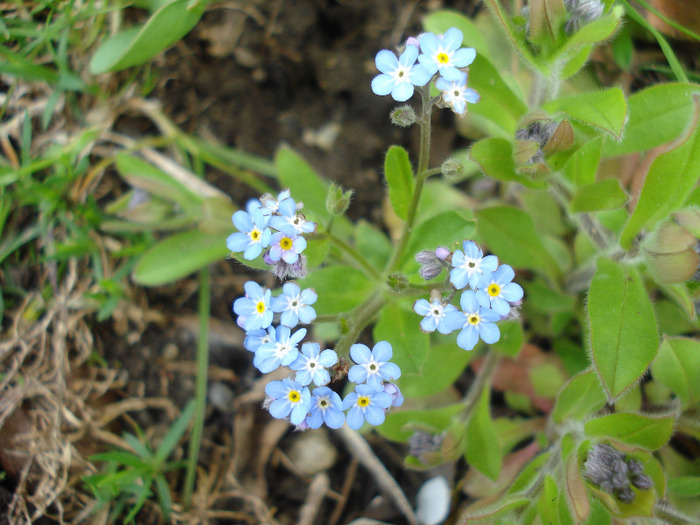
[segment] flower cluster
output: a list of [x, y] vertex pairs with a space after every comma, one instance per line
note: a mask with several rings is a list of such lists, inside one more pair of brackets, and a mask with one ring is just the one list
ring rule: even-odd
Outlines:
[[[432, 252], [428, 251], [419, 253], [416, 258], [421, 265], [420, 273], [425, 278], [435, 278], [445, 266], [450, 272], [449, 281], [454, 289], [447, 299], [437, 290], [433, 290], [429, 299], [417, 299], [413, 308], [416, 313], [424, 317], [420, 324], [423, 331], [429, 333], [437, 330], [443, 334], [449, 334], [456, 330], [461, 330], [456, 339], [458, 346], [466, 350], [472, 350], [480, 339], [490, 345], [500, 340], [500, 330], [495, 323], [510, 316], [511, 308], [519, 303], [523, 296], [523, 290], [518, 284], [513, 283], [514, 271], [509, 265], [503, 264], [499, 266], [497, 257], [493, 255], [484, 256], [483, 252], [477, 244], [467, 239], [463, 243], [463, 249], [452, 252], [442, 247]], [[459, 298], [460, 310], [450, 303], [455, 293], [467, 287]]]
[[281, 279], [288, 277], [301, 278], [306, 274], [305, 257], [301, 255], [307, 244], [303, 234], [314, 232], [316, 228], [315, 223], [308, 221], [300, 211], [303, 207], [303, 203], [294, 201], [291, 197], [289, 190], [284, 190], [275, 198], [268, 194], [263, 195], [260, 200], [254, 199], [248, 202], [246, 209], [235, 212], [232, 217], [233, 224], [239, 231], [232, 234], [227, 238], [227, 248], [233, 252], [243, 252], [243, 259], [254, 260], [265, 250], [263, 258], [267, 265], [271, 265], [274, 273]]
[[475, 60], [476, 52], [473, 48], [462, 47], [463, 35], [459, 29], [451, 28], [443, 34], [425, 33], [408, 39], [404, 48], [399, 56], [389, 50], [380, 50], [375, 57], [375, 64], [380, 73], [372, 81], [371, 86], [374, 93], [378, 95], [391, 95], [394, 100], [401, 102], [408, 100], [414, 93], [414, 88], [427, 85], [436, 77], [435, 86], [441, 93], [440, 104], [449, 108], [462, 117], [467, 111], [467, 103], [477, 103], [480, 99], [479, 93], [467, 86], [468, 78], [468, 66]]

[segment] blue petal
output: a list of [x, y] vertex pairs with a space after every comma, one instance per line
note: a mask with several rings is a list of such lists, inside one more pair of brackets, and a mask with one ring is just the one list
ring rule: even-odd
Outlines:
[[368, 362], [371, 357], [371, 353], [369, 349], [366, 345], [362, 344], [353, 344], [350, 349], [350, 356], [355, 363], [359, 364], [363, 364]]
[[454, 311], [447, 312], [441, 321], [438, 326], [440, 333], [448, 334], [455, 330], [463, 328], [466, 322], [465, 316], [462, 312], [455, 309]]
[[384, 422], [385, 418], [385, 414], [382, 409], [374, 406], [368, 406], [365, 411], [365, 417], [368, 423], [375, 426], [380, 425]]
[[353, 406], [347, 413], [347, 423], [350, 428], [357, 430], [363, 426], [364, 420], [364, 415], [361, 409], [357, 406]]
[[323, 424], [324, 420], [324, 416], [321, 411], [321, 410], [317, 408], [311, 411], [310, 415], [307, 416], [306, 421], [310, 428], [315, 429], [319, 428]]
[[301, 291], [301, 299], [306, 305], [310, 305], [315, 303], [318, 297], [318, 296], [314, 289], [310, 288]]
[[272, 381], [266, 385], [265, 389], [265, 393], [274, 399], [281, 399], [287, 397], [288, 387], [281, 381]]
[[491, 309], [489, 308], [481, 307], [479, 310], [479, 314], [482, 320], [483, 321], [492, 323], [500, 320], [500, 315]]
[[309, 385], [312, 381], [312, 377], [309, 371], [307, 370], [299, 370], [295, 376], [295, 381], [304, 386]]
[[351, 392], [346, 396], [342, 402], [342, 409], [345, 410], [355, 405], [358, 397], [358, 394], [355, 392]]
[[484, 273], [491, 272], [495, 271], [498, 265], [498, 258], [494, 255], [489, 255], [484, 257], [481, 264], [481, 268]]
[[466, 88], [464, 94], [465, 99], [470, 103], [475, 104], [473, 103], [478, 103], [480, 100], [480, 94], [471, 88]]
[[320, 386], [327, 385], [330, 381], [330, 376], [327, 370], [317, 370], [313, 375], [312, 379], [315, 385]]
[[332, 350], [328, 349], [320, 353], [319, 362], [322, 366], [329, 368], [336, 364], [338, 361], [338, 357], [336, 352]]
[[476, 56], [476, 52], [474, 48], [462, 48], [457, 50], [454, 54], [452, 58], [452, 62], [456, 67], [461, 68], [469, 66], [474, 60]]
[[[450, 281], [453, 286], [458, 290], [462, 289], [467, 285], [469, 278], [468, 272], [462, 268], [454, 268], [450, 273]], [[453, 263], [454, 265], [454, 258]]]
[[375, 406], [382, 408], [388, 408], [391, 404], [393, 399], [392, 396], [383, 391], [379, 391], [381, 392], [374, 393], [371, 398], [371, 402], [370, 407]]
[[425, 317], [420, 323], [420, 327], [423, 332], [430, 333], [434, 332], [437, 326], [436, 322], [434, 317]]
[[367, 378], [367, 373], [365, 367], [360, 365], [356, 365], [351, 367], [348, 373], [348, 379], [352, 382], [359, 384], [365, 382]]
[[425, 299], [419, 299], [414, 302], [413, 308], [414, 312], [421, 316], [425, 316], [429, 314], [432, 308], [430, 303]]
[[480, 247], [473, 241], [463, 241], [463, 245], [464, 253], [468, 258], [475, 259], [479, 259], [483, 257], [483, 253]]
[[295, 361], [299, 354], [297, 349], [292, 349], [281, 359], [280, 364], [283, 366], [288, 366], [294, 361]]
[[492, 344], [496, 342], [500, 339], [500, 331], [497, 324], [488, 322], [490, 323], [482, 323], [480, 326], [480, 336], [483, 341], [488, 344]]
[[244, 232], [248, 232], [252, 230], [254, 225], [251, 216], [246, 212], [239, 210], [232, 215], [232, 221], [234, 225], [239, 231]]
[[457, 49], [461, 46], [463, 39], [463, 35], [461, 31], [454, 27], [447, 30], [443, 36], [442, 43], [445, 49], [452, 51]]
[[226, 243], [229, 250], [233, 252], [240, 252], [246, 249], [250, 242], [250, 238], [246, 233], [237, 232], [228, 236]]
[[[270, 373], [276, 370], [280, 365], [280, 361], [277, 356], [273, 356], [265, 358], [259, 357], [259, 360], [257, 354], [254, 362], [255, 365], [261, 373]], [[255, 364], [256, 360], [258, 364]]]
[[288, 327], [293, 328], [297, 325], [298, 321], [298, 317], [295, 312], [288, 310], [282, 312], [280, 319], [281, 324]]
[[504, 299], [500, 297], [496, 297], [491, 299], [491, 309], [495, 312], [501, 316], [507, 316], [510, 310], [510, 304]]
[[447, 80], [451, 82], [455, 82], [459, 80], [461, 75], [461, 71], [460, 71], [453, 66], [449, 65], [450, 66], [442, 65], [439, 68], [440, 74]]
[[384, 362], [390, 360], [392, 356], [392, 348], [390, 344], [386, 341], [380, 341], [373, 346], [372, 354], [377, 362]]
[[246, 297], [240, 297], [234, 301], [233, 308], [235, 314], [243, 316], [247, 316], [251, 314], [256, 311], [255, 307], [255, 303], [250, 299]]
[[423, 86], [429, 82], [433, 75], [426, 67], [421, 64], [415, 64], [411, 70], [409, 78], [411, 83], [416, 86]]
[[403, 102], [409, 99], [413, 95], [414, 91], [414, 86], [410, 83], [404, 82], [396, 83], [391, 93], [393, 99], [399, 102]]
[[502, 288], [501, 293], [504, 299], [510, 302], [514, 302], [518, 301], [523, 298], [524, 293], [522, 287], [516, 283], [511, 282]]
[[447, 80], [442, 76], [441, 75], [435, 83], [435, 87], [442, 92], [450, 91], [453, 88], [452, 83]]
[[462, 348], [466, 350], [472, 350], [478, 341], [479, 337], [477, 330], [471, 325], [467, 325], [460, 333], [457, 337], [457, 345]]
[[399, 57], [398, 62], [401, 66], [408, 67], [412, 66], [416, 62], [419, 52], [418, 48], [414, 46], [407, 46], [404, 51]]
[[493, 277], [494, 281], [501, 286], [511, 282], [515, 275], [513, 268], [507, 264], [503, 264], [494, 272]]
[[478, 311], [479, 305], [477, 300], [476, 295], [473, 291], [469, 290], [463, 292], [460, 299], [460, 305], [463, 311], [467, 314], [472, 313]]
[[452, 110], [457, 114], [461, 116], [465, 115], [466, 109], [466, 103], [463, 99], [458, 99], [453, 102], [452, 106]]
[[366, 386], [370, 388], [373, 392], [377, 392], [383, 389], [383, 383], [380, 374], [372, 374], [367, 376], [366, 385], [358, 385], [361, 386]]
[[345, 421], [345, 417], [344, 413], [338, 410], [332, 408], [328, 408], [325, 412], [324, 418], [327, 426], [330, 428], [335, 429], [342, 427]]
[[253, 243], [244, 251], [243, 255], [244, 259], [248, 260], [252, 260], [259, 256], [262, 251], [262, 245], [259, 243]]
[[371, 83], [371, 88], [374, 93], [382, 96], [390, 94], [394, 88], [395, 82], [394, 78], [385, 74], [381, 74], [374, 77]]
[[430, 55], [437, 51], [438, 45], [438, 39], [434, 33], [423, 33], [420, 38], [420, 47], [421, 51], [427, 55]]
[[398, 65], [398, 60], [395, 54], [388, 50], [382, 50], [377, 53], [375, 60], [375, 64], [378, 70], [383, 73], [390, 73], [397, 69]]
[[283, 216], [288, 217], [293, 217], [296, 213], [296, 202], [290, 198], [286, 198], [279, 203], [278, 213]]
[[380, 374], [384, 380], [393, 380], [398, 379], [401, 375], [401, 371], [399, 367], [394, 363], [388, 362], [381, 365]]
[[300, 321], [304, 324], [310, 324], [314, 321], [316, 317], [316, 313], [314, 308], [310, 306], [306, 306], [298, 310], [298, 316]]
[[282, 419], [287, 417], [292, 408], [291, 405], [287, 399], [280, 399], [273, 401], [269, 408], [270, 414], [274, 417], [278, 419]]
[[291, 411], [290, 418], [290, 423], [297, 425], [301, 423], [305, 419], [307, 414], [308, 406], [301, 402], [297, 402]]

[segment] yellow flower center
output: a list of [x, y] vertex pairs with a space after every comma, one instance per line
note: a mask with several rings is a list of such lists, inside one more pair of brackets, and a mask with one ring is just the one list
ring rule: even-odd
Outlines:
[[296, 403], [300, 401], [301, 399], [301, 395], [299, 391], [294, 390], [290, 390], [288, 394], [289, 401], [292, 403]]
[[264, 313], [266, 309], [266, 307], [264, 301], [259, 301], [256, 305], [256, 311], [260, 314]]
[[488, 294], [492, 297], [498, 297], [500, 294], [500, 287], [497, 283], [492, 283], [488, 288]]
[[475, 314], [470, 314], [467, 319], [468, 319], [469, 324], [473, 325], [474, 326], [478, 325], [480, 321], [480, 317], [478, 314], [474, 313]]
[[261, 231], [256, 228], [257, 229], [253, 229], [250, 233], [250, 236], [251, 240], [255, 241], [259, 241], [261, 237]]
[[291, 249], [293, 245], [293, 240], [288, 237], [283, 237], [280, 241], [280, 246], [283, 250], [287, 250]]
[[357, 405], [364, 408], [365, 407], [369, 406], [370, 402], [370, 398], [366, 396], [359, 396], [357, 401]]
[[442, 52], [437, 55], [437, 61], [441, 64], [448, 64], [449, 62], [449, 57], [446, 53]]

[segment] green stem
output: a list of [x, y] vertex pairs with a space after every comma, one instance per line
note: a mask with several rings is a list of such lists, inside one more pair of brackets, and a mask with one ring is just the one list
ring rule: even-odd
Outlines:
[[359, 336], [364, 329], [374, 318], [376, 314], [387, 302], [387, 301], [380, 290], [368, 296], [363, 303], [356, 307], [351, 316], [351, 321], [347, 332], [340, 337], [334, 348], [339, 357], [348, 357], [350, 346], [356, 342]]
[[465, 409], [461, 412], [461, 419], [466, 422], [477, 403], [486, 385], [489, 384], [499, 361], [500, 357], [495, 351], [488, 351], [485, 357], [480, 370], [470, 387], [462, 402]]
[[429, 93], [424, 89], [419, 89], [422, 99], [422, 117], [418, 120], [420, 127], [420, 144], [418, 165], [414, 190], [400, 238], [385, 271], [387, 275], [397, 270], [401, 262], [413, 228], [422, 191], [425, 181], [429, 175], [428, 165], [430, 154], [431, 132], [431, 122], [432, 104], [429, 97]]
[[658, 500], [653, 509], [653, 515], [666, 523], [674, 525], [690, 525], [693, 523], [697, 523], [697, 518], [692, 518], [684, 515], [667, 503]]
[[326, 236], [330, 241], [353, 259], [361, 268], [366, 273], [376, 281], [382, 281], [382, 277], [378, 271], [371, 265], [363, 255], [345, 241], [331, 233], [329, 230], [320, 234]]
[[199, 325], [199, 335], [197, 351], [197, 371], [195, 389], [195, 414], [191, 437], [187, 467], [184, 498], [185, 508], [189, 508], [193, 492], [197, 462], [200, 450], [206, 406], [208, 370], [210, 301], [210, 284], [209, 271], [206, 266], [199, 272], [199, 298], [198, 303]]

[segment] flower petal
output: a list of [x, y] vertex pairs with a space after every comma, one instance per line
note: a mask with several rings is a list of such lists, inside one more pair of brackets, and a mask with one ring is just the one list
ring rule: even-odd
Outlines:
[[353, 344], [350, 349], [350, 356], [355, 363], [360, 364], [367, 363], [371, 357], [371, 353], [369, 349], [366, 345], [362, 344]]

